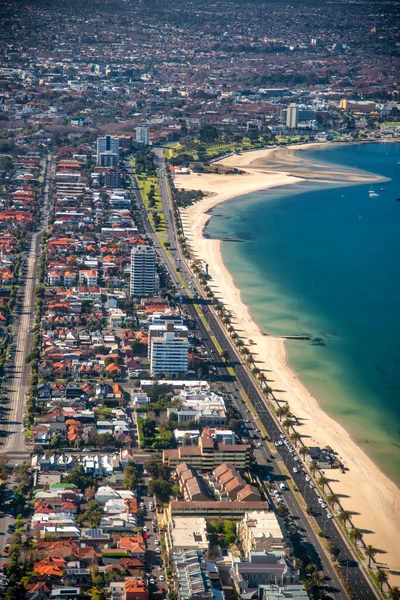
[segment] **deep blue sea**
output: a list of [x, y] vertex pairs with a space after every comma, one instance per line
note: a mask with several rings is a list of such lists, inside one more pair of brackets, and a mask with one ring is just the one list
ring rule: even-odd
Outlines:
[[223, 259], [253, 317], [263, 331], [276, 335], [309, 334], [319, 342], [291, 341], [287, 344], [289, 363], [327, 412], [346, 427], [353, 437], [392, 479], [400, 484], [400, 202], [396, 201], [400, 194], [400, 143], [372, 143], [305, 150], [306, 157], [313, 161], [360, 168], [390, 179], [373, 187], [380, 197], [369, 198], [370, 185], [335, 186], [306, 182], [238, 197], [217, 207], [207, 228], [208, 236], [240, 238], [243, 242], [222, 242]]

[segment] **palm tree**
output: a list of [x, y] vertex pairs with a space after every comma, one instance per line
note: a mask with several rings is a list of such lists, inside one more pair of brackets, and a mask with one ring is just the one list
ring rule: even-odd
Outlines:
[[392, 586], [388, 592], [388, 596], [390, 599], [391, 600], [400, 600], [400, 588], [397, 586]]
[[311, 590], [311, 581], [308, 579], [305, 579], [300, 581], [300, 582], [304, 587], [306, 592], [309, 593]]
[[346, 526], [346, 522], [350, 520], [351, 513], [349, 512], [351, 511], [343, 510], [339, 513], [338, 517], [339, 521], [345, 526]]
[[367, 545], [364, 550], [366, 557], [368, 557], [368, 568], [370, 568], [371, 564], [371, 559], [374, 559], [375, 555], [377, 552], [375, 548], [371, 545]]
[[235, 332], [236, 338], [234, 338], [233, 333], [232, 335], [232, 339], [237, 339], [236, 340], [236, 346], [240, 349], [242, 349], [244, 347], [244, 343], [242, 339], [240, 339], [238, 335]]
[[325, 486], [328, 485], [329, 481], [324, 475], [321, 475], [317, 482], [317, 483], [321, 488], [322, 486], [322, 490], [324, 493]]
[[303, 567], [303, 563], [301, 559], [297, 558], [295, 558], [295, 565], [297, 569], [301, 570]]
[[311, 578], [312, 583], [313, 587], [317, 587], [318, 588], [322, 583], [324, 578], [320, 571], [314, 571]]
[[252, 370], [252, 374], [255, 376], [259, 375], [260, 371], [261, 370], [257, 367], [254, 367]]
[[297, 447], [297, 443], [301, 440], [301, 436], [299, 432], [295, 431], [291, 434], [290, 439], [295, 446], [296, 447]]
[[314, 460], [310, 464], [309, 469], [313, 476], [315, 476], [315, 474], [319, 467], [318, 462]]
[[304, 458], [307, 454], [309, 449], [308, 448], [307, 446], [302, 446], [299, 450], [299, 454]]
[[251, 356], [250, 352], [246, 359], [246, 364], [249, 366], [254, 363], [254, 359], [252, 355]]
[[248, 348], [247, 347], [243, 347], [242, 352], [243, 355], [245, 356], [249, 356], [250, 354], [250, 352]]
[[316, 565], [313, 563], [309, 563], [306, 568], [306, 572], [311, 575], [318, 570]]
[[379, 567], [378, 566], [378, 570], [376, 574], [376, 578], [380, 586], [381, 591], [383, 591], [383, 585], [388, 583], [388, 577], [387, 573], [383, 568]]
[[281, 421], [283, 416], [286, 414], [283, 406], [279, 406], [276, 410], [276, 415], [278, 418], [281, 423]]
[[283, 405], [284, 413], [285, 415], [289, 415], [290, 411], [290, 409], [288, 403], [286, 403]]
[[338, 495], [334, 493], [332, 493], [327, 496], [327, 500], [329, 504], [331, 504], [334, 509], [335, 504], [340, 504]]
[[283, 423], [283, 427], [288, 431], [292, 424], [292, 422], [289, 418], [285, 419]]
[[362, 540], [362, 536], [363, 537], [361, 532], [360, 529], [356, 528], [354, 528], [350, 530], [349, 534], [350, 538], [353, 542], [356, 547], [357, 545], [357, 543]]
[[260, 372], [259, 377], [260, 384], [263, 385], [266, 383], [267, 379], [264, 373], [262, 372]]

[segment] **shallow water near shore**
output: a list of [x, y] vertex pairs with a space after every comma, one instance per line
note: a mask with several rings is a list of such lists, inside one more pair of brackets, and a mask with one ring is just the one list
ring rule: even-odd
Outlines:
[[287, 341], [289, 363], [327, 412], [346, 427], [355, 440], [395, 483], [400, 483], [400, 305], [400, 202], [395, 201], [400, 195], [400, 144], [371, 143], [300, 151], [308, 160], [359, 168], [391, 179], [373, 187], [380, 197], [372, 198], [368, 195], [369, 185], [326, 185], [309, 181], [239, 197], [218, 206], [206, 230], [207, 235], [214, 238], [239, 239], [243, 242], [222, 242], [223, 259], [253, 317], [263, 332], [275, 335], [310, 334], [312, 341]]

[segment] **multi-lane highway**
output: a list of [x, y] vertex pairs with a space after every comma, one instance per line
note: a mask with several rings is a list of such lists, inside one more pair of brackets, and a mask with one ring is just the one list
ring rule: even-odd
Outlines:
[[[273, 415], [267, 408], [263, 397], [247, 370], [242, 364], [230, 339], [212, 311], [207, 312], [208, 329], [206, 328], [194, 305], [192, 294], [183, 286], [180, 276], [184, 279], [186, 286], [190, 283], [195, 290], [197, 286], [180, 253], [176, 238], [171, 196], [162, 149], [156, 150], [160, 188], [165, 216], [168, 238], [171, 245], [171, 251], [175, 264], [172, 263], [164, 248], [159, 242], [145, 214], [144, 219], [145, 231], [157, 247], [161, 259], [170, 273], [171, 279], [183, 298], [190, 316], [195, 321], [197, 328], [196, 336], [201, 338], [210, 357], [215, 360], [220, 358], [213, 337], [221, 347], [228, 350], [235, 363], [236, 382], [231, 382], [228, 370], [219, 362], [218, 366], [220, 373], [226, 380], [225, 386], [232, 395], [244, 420], [253, 420], [243, 399], [247, 397], [258, 416], [255, 421], [256, 428], [259, 419], [267, 431], [272, 441], [279, 441], [282, 431]], [[339, 560], [346, 565], [346, 574], [357, 598], [361, 600], [374, 600], [380, 595], [371, 585], [363, 569], [363, 565], [354, 559], [334, 519], [328, 519], [326, 509], [321, 509], [317, 493], [305, 479], [305, 470], [299, 467], [300, 461], [295, 461], [293, 454], [289, 453], [285, 445], [280, 445], [272, 454], [273, 471], [275, 476], [280, 478], [284, 477], [276, 462], [276, 458], [282, 460], [294, 483], [308, 505], [313, 511], [319, 527], [329, 541], [333, 542], [340, 550]], [[288, 489], [284, 494], [285, 501], [291, 514], [295, 517], [298, 526], [302, 532], [304, 542], [312, 544], [318, 554], [324, 574], [329, 581], [327, 583], [337, 591], [330, 594], [336, 598], [345, 598], [345, 592], [310, 523], [293, 492]], [[265, 443], [261, 442], [264, 448], [265, 461], [271, 453]], [[141, 206], [140, 192], [135, 191], [137, 203]], [[179, 276], [175, 269], [179, 263]], [[299, 472], [294, 472], [295, 467]]]
[[[25, 361], [30, 351], [31, 333], [35, 317], [35, 289], [37, 273], [37, 260], [39, 255], [42, 236], [48, 225], [49, 179], [49, 173], [52, 167], [52, 159], [48, 157], [45, 168], [44, 182], [43, 203], [39, 228], [27, 236], [27, 249], [23, 263], [12, 328], [8, 359], [3, 388], [8, 401], [6, 409], [2, 414], [0, 426], [3, 433], [4, 444], [0, 448], [0, 454], [12, 465], [20, 464], [24, 461], [29, 459], [30, 453], [26, 443], [26, 437], [24, 431], [24, 418], [25, 396], [28, 388], [29, 378], [29, 368]], [[2, 562], [6, 559], [4, 552], [4, 546], [7, 529], [14, 521], [12, 514], [4, 514], [0, 519], [0, 553], [3, 557]]]

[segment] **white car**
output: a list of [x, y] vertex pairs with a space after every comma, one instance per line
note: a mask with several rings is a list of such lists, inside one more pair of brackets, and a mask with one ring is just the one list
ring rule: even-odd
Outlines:
[[293, 469], [293, 473], [298, 473], [298, 470], [295, 466]]
[[307, 482], [311, 481], [311, 480], [310, 476], [306, 475], [305, 479]]
[[152, 577], [149, 581], [150, 584], [155, 584], [155, 581]]
[[145, 532], [145, 534], [148, 530], [146, 526], [143, 527], [143, 532]]
[[161, 551], [159, 547], [158, 546], [155, 550], [156, 553], [159, 554], [161, 553]]
[[159, 581], [162, 582], [165, 580], [165, 577], [162, 575], [159, 576]]
[[321, 508], [326, 508], [327, 506], [323, 501], [321, 504]]
[[160, 545], [160, 541], [159, 540], [155, 540], [155, 545], [158, 546]]
[[328, 519], [332, 519], [333, 517], [333, 515], [329, 513], [327, 513], [327, 517]]
[[310, 483], [310, 488], [313, 489], [315, 488], [315, 485], [312, 483]]
[[294, 456], [294, 461], [297, 462], [299, 461], [299, 457], [298, 456]]
[[279, 485], [279, 486], [282, 491], [286, 489], [284, 484], [282, 483], [280, 484]]

